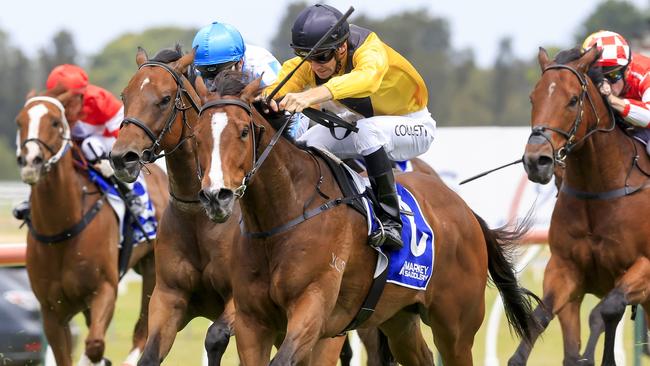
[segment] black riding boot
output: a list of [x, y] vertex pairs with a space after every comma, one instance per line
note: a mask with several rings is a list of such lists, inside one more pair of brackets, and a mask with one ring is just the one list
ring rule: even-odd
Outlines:
[[377, 215], [381, 223], [381, 227], [370, 235], [369, 241], [372, 246], [380, 246], [385, 249], [391, 250], [403, 248], [403, 244], [401, 236], [401, 230], [402, 226], [400, 216], [399, 199], [396, 192], [395, 181], [392, 168], [392, 163], [383, 147], [375, 152], [364, 157], [370, 182], [380, 206]]
[[30, 216], [30, 205], [29, 201], [22, 201], [15, 206], [12, 211], [13, 216], [18, 220], [24, 221], [22, 220], [24, 220]]

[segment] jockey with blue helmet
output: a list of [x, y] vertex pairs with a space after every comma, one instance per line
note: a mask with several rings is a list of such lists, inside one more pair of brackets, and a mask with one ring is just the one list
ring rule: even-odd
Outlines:
[[236, 70], [251, 74], [253, 78], [262, 77], [262, 86], [270, 85], [275, 81], [281, 66], [277, 59], [268, 51], [261, 47], [245, 44], [240, 32], [234, 26], [224, 23], [215, 22], [198, 30], [191, 47], [196, 48], [194, 64], [196, 71], [205, 79], [213, 79], [220, 71], [229, 70]]

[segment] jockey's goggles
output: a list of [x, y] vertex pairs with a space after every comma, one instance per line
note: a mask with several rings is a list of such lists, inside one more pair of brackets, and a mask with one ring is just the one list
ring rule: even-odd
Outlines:
[[603, 73], [604, 78], [610, 82], [612, 84], [617, 82], [622, 79], [623, 79], [625, 73], [625, 69], [624, 67], [622, 68], [618, 68], [618, 69]]
[[204, 79], [212, 79], [216, 77], [216, 75], [222, 71], [232, 69], [237, 62], [238, 61], [227, 62], [227, 63], [211, 65], [201, 65], [195, 66], [196, 68]]
[[[330, 61], [335, 55], [336, 49], [325, 49], [317, 51], [310, 55], [307, 61], [312, 61], [318, 63], [326, 63]], [[294, 49], [294, 53], [299, 57], [304, 58], [309, 54], [310, 50], [308, 49]]]

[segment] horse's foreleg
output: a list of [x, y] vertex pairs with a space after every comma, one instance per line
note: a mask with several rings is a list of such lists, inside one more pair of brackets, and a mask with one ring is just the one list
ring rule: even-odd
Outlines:
[[591, 366], [595, 365], [595, 350], [598, 340], [600, 336], [605, 330], [605, 326], [601, 312], [602, 308], [603, 302], [601, 301], [593, 308], [590, 314], [589, 319], [590, 335], [584, 352], [582, 357], [580, 361], [582, 365], [587, 366]]
[[221, 360], [228, 346], [230, 338], [234, 333], [234, 329], [235, 309], [233, 299], [227, 302], [223, 313], [208, 329], [205, 340], [205, 347], [208, 357], [208, 366], [216, 366], [221, 364]]
[[[283, 342], [277, 353], [270, 364], [276, 366], [295, 365], [304, 360], [308, 360], [312, 349], [320, 337], [327, 306], [324, 302], [325, 294], [318, 291], [306, 291], [303, 295], [295, 300], [288, 308], [287, 315], [287, 331]], [[312, 284], [311, 288], [316, 288], [317, 284]]]
[[56, 361], [56, 365], [63, 366], [72, 366], [72, 341], [70, 328], [67, 322], [61, 322], [55, 313], [44, 307], [42, 307], [43, 326], [47, 340], [53, 352]]
[[365, 329], [357, 329], [357, 332], [363, 344], [366, 349], [368, 366], [396, 366], [396, 363], [388, 345], [387, 337], [377, 328], [367, 328]]
[[[336, 336], [338, 337], [319, 339], [313, 349], [309, 358], [297, 364], [301, 366], [307, 366], [311, 365], [316, 366], [325, 366], [329, 365], [334, 366], [338, 365], [339, 358], [343, 346], [347, 337], [343, 336]], [[346, 365], [342, 363], [342, 366]]]
[[133, 335], [132, 348], [127, 358], [122, 364], [122, 366], [135, 366], [144, 348], [147, 338], [148, 314], [150, 300], [155, 284], [155, 265], [153, 253], [142, 258], [137, 264], [139, 272], [142, 277], [141, 303], [139, 316], [135, 326]]
[[235, 325], [236, 343], [240, 361], [242, 366], [250, 366], [267, 365], [270, 357], [271, 349], [275, 340], [274, 334], [263, 321], [251, 314], [243, 312], [238, 308], [235, 320]]
[[614, 350], [615, 333], [617, 325], [623, 316], [627, 305], [634, 304], [645, 303], [650, 295], [650, 260], [645, 257], [640, 257], [634, 263], [617, 282], [616, 287], [602, 299], [602, 308], [601, 312], [605, 326], [605, 340], [602, 365], [615, 365]]
[[108, 282], [102, 282], [98, 288], [94, 297], [92, 298], [90, 306], [90, 323], [89, 332], [86, 338], [85, 345], [85, 354], [92, 363], [100, 363], [103, 359], [105, 348], [105, 333], [112, 318], [115, 306], [117, 292], [116, 287]]
[[[538, 322], [539, 327], [535, 327], [531, 322], [531, 343], [521, 341], [515, 353], [508, 361], [508, 366], [520, 366], [526, 364], [532, 350], [533, 345], [539, 336], [546, 328], [554, 317], [570, 300], [574, 295], [578, 288], [576, 279], [572, 271], [568, 270], [568, 264], [552, 256], [546, 268], [544, 278], [544, 295], [542, 303], [535, 308], [532, 321]], [[566, 340], [567, 335], [563, 333], [563, 338]], [[577, 360], [578, 354], [573, 357]]]
[[159, 365], [169, 352], [176, 337], [178, 331], [187, 319], [187, 308], [190, 294], [178, 289], [171, 289], [161, 283], [157, 283], [154, 289], [149, 306], [148, 337], [140, 360], [137, 366]]

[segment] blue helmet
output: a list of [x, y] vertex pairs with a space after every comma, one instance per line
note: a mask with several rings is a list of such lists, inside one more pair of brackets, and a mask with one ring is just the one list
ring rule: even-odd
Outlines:
[[229, 24], [215, 22], [200, 29], [197, 33], [192, 44], [192, 48], [198, 47], [195, 55], [194, 64], [198, 66], [213, 65], [239, 61], [243, 58], [246, 48], [242, 37], [238, 30]]

